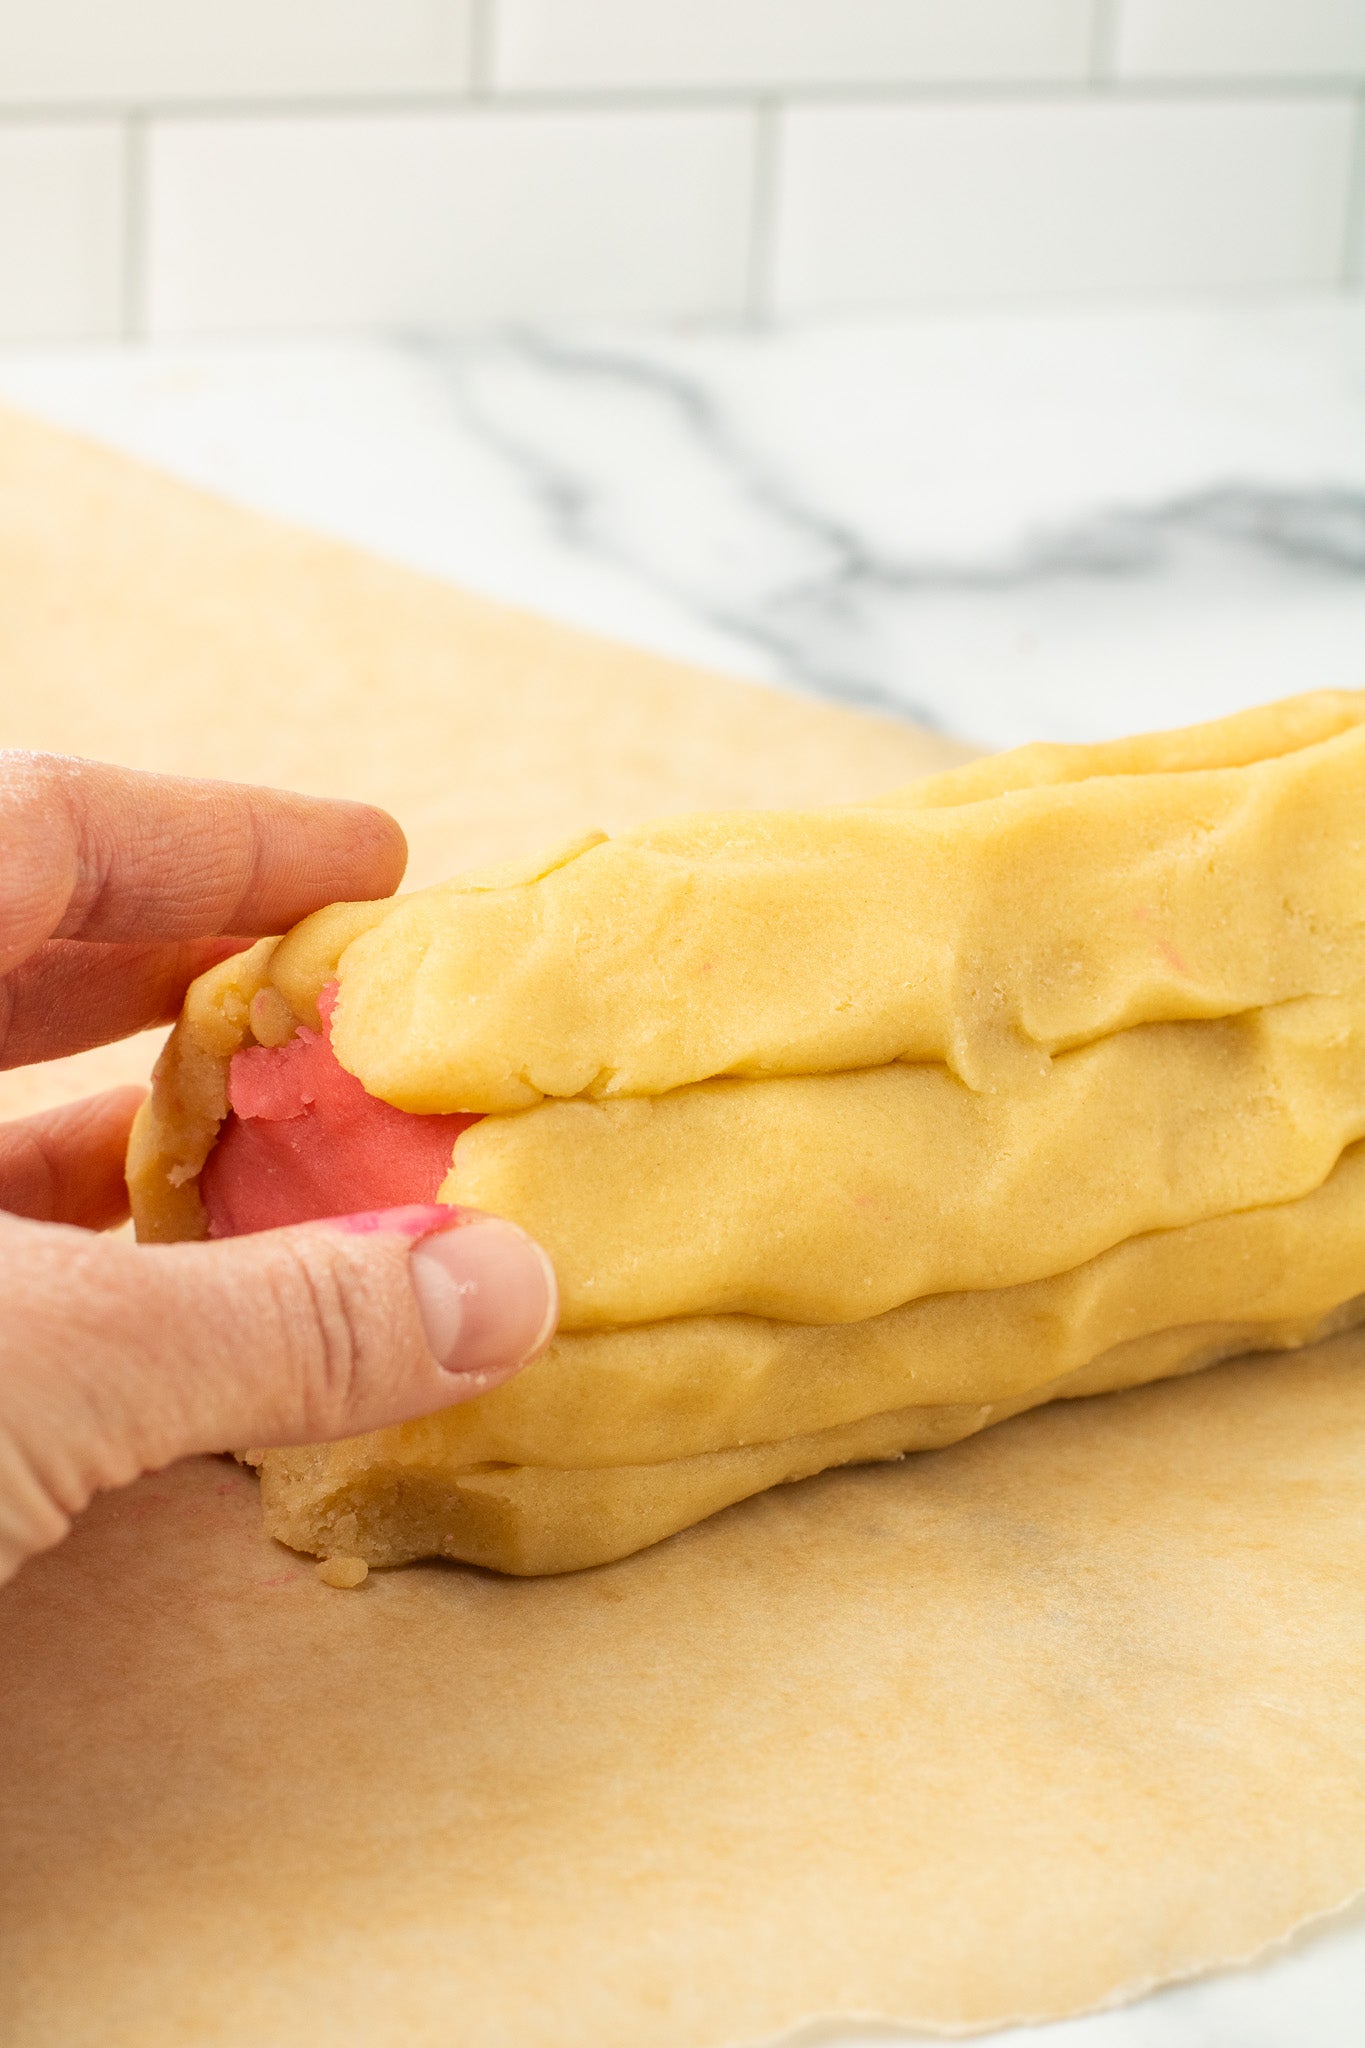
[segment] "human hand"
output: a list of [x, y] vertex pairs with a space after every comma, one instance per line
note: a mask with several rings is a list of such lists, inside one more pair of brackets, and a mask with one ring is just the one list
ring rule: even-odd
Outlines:
[[[410, 1208], [211, 1243], [143, 1247], [99, 1234], [127, 1216], [123, 1166], [130, 1123], [145, 1091], [125, 1088], [0, 1127], [0, 1530], [0, 1583], [29, 1555], [58, 1542], [93, 1495], [192, 1452], [325, 1440], [384, 1426], [458, 1402], [509, 1375], [548, 1342], [558, 1308], [553, 1273], [542, 1251], [509, 1222], [452, 1210]], [[380, 810], [233, 785], [159, 777], [60, 757], [0, 752], [0, 1066], [13, 1067], [106, 1043], [176, 1015], [188, 981], [223, 957], [333, 900], [387, 896], [400, 881], [407, 852], [398, 826]]]

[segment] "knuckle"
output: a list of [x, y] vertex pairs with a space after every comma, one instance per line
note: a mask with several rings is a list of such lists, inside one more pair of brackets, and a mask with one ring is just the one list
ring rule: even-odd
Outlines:
[[[58, 1176], [53, 1150], [41, 1126], [30, 1120], [23, 1120], [0, 1127], [0, 1207], [7, 1213], [32, 1218], [44, 1218], [53, 1214]], [[0, 992], [0, 1024], [4, 1016], [3, 994]]]
[[74, 827], [61, 779], [61, 765], [55, 758], [19, 750], [0, 750], [0, 919], [0, 970], [9, 971], [55, 930], [69, 902], [77, 871]]
[[340, 1433], [359, 1404], [365, 1386], [370, 1340], [361, 1292], [341, 1263], [316, 1244], [288, 1244], [278, 1289], [283, 1298], [296, 1381], [295, 1391], [301, 1428], [320, 1438]]
[[49, 1472], [25, 1444], [0, 1432], [0, 1586], [29, 1558], [56, 1546], [70, 1530], [75, 1514], [86, 1505], [89, 1496], [68, 1486], [64, 1497], [60, 1474]]

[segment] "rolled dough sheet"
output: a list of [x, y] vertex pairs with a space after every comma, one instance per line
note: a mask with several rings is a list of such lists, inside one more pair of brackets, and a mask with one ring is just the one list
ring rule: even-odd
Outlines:
[[[430, 1565], [338, 1593], [260, 1534], [255, 1479], [220, 1461], [194, 1461], [98, 1504], [67, 1543], [0, 1592], [0, 2035], [8, 2048], [290, 2048], [301, 2040], [345, 2048], [709, 2048], [761, 2039], [816, 2015], [883, 2016], [950, 2030], [1062, 2014], [1252, 1952], [1365, 1888], [1365, 1340], [1349, 1336], [1281, 1361], [1239, 1361], [1185, 1382], [1055, 1406], [903, 1465], [835, 1473], [737, 1507], [641, 1556], [571, 1579], [512, 1581]], [[943, 759], [921, 735], [716, 681], [525, 619], [228, 508], [29, 422], [0, 419], [0, 738], [168, 768], [266, 779], [386, 801], [412, 833], [417, 881], [664, 809], [867, 796]], [[6, 1110], [148, 1066], [138, 1044], [7, 1083]]]
[[343, 1595], [260, 1536], [253, 1481], [219, 1461], [198, 1461], [101, 1503], [61, 1551], [26, 1569], [0, 1599], [0, 1795], [9, 1846], [0, 1887], [0, 2034], [9, 2048], [294, 2048], [703, 2048], [765, 2039], [811, 2015], [879, 2015], [947, 2030], [1072, 2011], [1253, 1950], [1358, 1889], [1365, 1875], [1363, 1341], [1349, 1336], [1288, 1361], [1246, 1360], [1182, 1383], [1047, 1408], [906, 1466], [841, 1472], [767, 1495], [626, 1562], [572, 1578], [510, 1582], [443, 1565], [380, 1576]]

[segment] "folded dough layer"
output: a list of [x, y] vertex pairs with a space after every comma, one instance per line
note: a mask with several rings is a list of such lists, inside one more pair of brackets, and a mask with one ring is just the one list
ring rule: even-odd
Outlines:
[[912, 1451], [941, 1448], [1048, 1400], [1112, 1391], [1194, 1371], [1251, 1349], [1294, 1350], [1365, 1319], [1365, 1299], [1332, 1310], [1314, 1323], [1256, 1330], [1241, 1323], [1173, 1333], [1167, 1345], [1125, 1347], [1081, 1373], [1006, 1402], [974, 1407], [906, 1408], [802, 1438], [643, 1466], [578, 1469], [514, 1466], [450, 1471], [440, 1467], [367, 1465], [341, 1484], [329, 1484], [327, 1447], [266, 1453], [260, 1461], [267, 1531], [295, 1549], [327, 1556], [358, 1556], [379, 1567], [441, 1556], [527, 1577], [573, 1571], [615, 1561], [773, 1486], [805, 1479], [842, 1464], [895, 1460]]
[[460, 1136], [440, 1198], [512, 1217], [547, 1247], [560, 1279], [564, 1329], [587, 1329], [730, 1311], [813, 1323], [864, 1319], [929, 1293], [1011, 1285], [1064, 1271], [1133, 1235], [1301, 1195], [1323, 1181], [1346, 1146], [1365, 1135], [1365, 989], [1346, 997], [1310, 997], [1226, 1020], [1139, 1026], [1059, 1057], [1047, 1073], [999, 1093], [976, 1094], [940, 1067], [896, 1065], [850, 1074], [701, 1083], [652, 1100], [553, 1103], [475, 1124]]
[[504, 1386], [439, 1415], [333, 1445], [257, 1452], [270, 1532], [299, 1549], [360, 1556], [378, 1566], [438, 1554], [520, 1573], [572, 1570], [625, 1555], [765, 1487], [843, 1463], [943, 1445], [1051, 1398], [1095, 1393], [1187, 1372], [1248, 1349], [1291, 1349], [1365, 1316], [1365, 1145], [1348, 1153], [1322, 1187], [1300, 1200], [1133, 1239], [1074, 1271], [1026, 1286], [937, 1297], [867, 1322], [813, 1328], [732, 1317], [685, 1320], [621, 1332], [558, 1338], [542, 1358]]
[[509, 1111], [549, 1098], [651, 1096], [713, 1076], [826, 1073], [906, 1060], [943, 1062], [972, 1087], [986, 1088], [1035, 1071], [1048, 1056], [1142, 1022], [1212, 1017], [1340, 987], [1365, 975], [1365, 859], [1359, 809], [1365, 758], [1365, 696], [1324, 692], [1207, 727], [1093, 748], [1035, 747], [940, 777], [878, 804], [805, 812], [717, 813], [663, 821], [603, 842], [597, 834], [530, 867], [462, 879], [389, 904], [337, 906], [304, 923], [278, 950], [270, 976], [306, 1023], [323, 982], [339, 979], [334, 1049], [370, 1092], [410, 1112]]

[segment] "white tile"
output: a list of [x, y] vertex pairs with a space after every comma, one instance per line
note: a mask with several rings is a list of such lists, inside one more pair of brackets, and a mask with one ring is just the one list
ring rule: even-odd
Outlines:
[[1343, 78], [1365, 74], [1365, 0], [1118, 0], [1114, 64], [1119, 75], [1137, 78]]
[[675, 110], [665, 114], [613, 111], [171, 120], [155, 124], [150, 141], [150, 207], [147, 247], [150, 326], [155, 333], [246, 332], [309, 328], [451, 327], [554, 314], [683, 316], [733, 313], [743, 304], [747, 261], [753, 137], [751, 116], [739, 110]]
[[1082, 76], [1088, 63], [1094, 0], [496, 0], [493, 42], [494, 85], [508, 90], [821, 86], [922, 80], [1055, 79]]
[[784, 117], [776, 229], [776, 299], [783, 311], [904, 305], [1336, 285], [1341, 274], [1355, 106], [1345, 95], [1303, 100], [1082, 101], [937, 107], [840, 106], [793, 108]]
[[11, 103], [92, 101], [154, 103], [197, 98], [219, 100], [241, 95], [384, 94], [457, 91], [468, 85], [472, 0], [0, 0], [0, 100]]
[[96, 339], [114, 336], [120, 330], [123, 258], [124, 136], [114, 122], [52, 122], [0, 125], [0, 340]]

